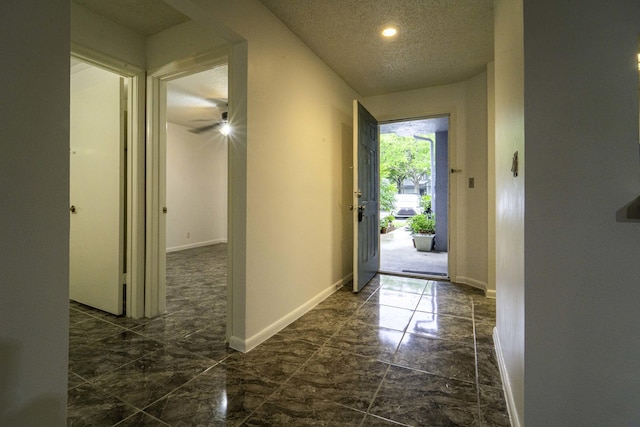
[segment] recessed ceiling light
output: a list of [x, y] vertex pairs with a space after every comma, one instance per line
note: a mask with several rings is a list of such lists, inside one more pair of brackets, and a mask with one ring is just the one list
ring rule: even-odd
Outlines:
[[397, 35], [398, 30], [396, 27], [392, 26], [386, 26], [381, 32], [381, 34], [385, 37], [392, 37], [396, 35]]

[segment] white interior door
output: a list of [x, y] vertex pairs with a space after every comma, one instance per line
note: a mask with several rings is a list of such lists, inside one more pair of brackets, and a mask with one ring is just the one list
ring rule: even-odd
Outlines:
[[354, 238], [354, 256], [353, 291], [358, 292], [372, 279], [377, 272], [380, 264], [379, 229], [379, 129], [377, 120], [355, 99], [353, 103], [354, 137], [353, 167], [354, 173], [353, 218]]
[[71, 75], [70, 124], [70, 299], [118, 315], [123, 313], [123, 256], [124, 240], [123, 177], [125, 125], [124, 120], [124, 81], [119, 75], [94, 67], [88, 67]]

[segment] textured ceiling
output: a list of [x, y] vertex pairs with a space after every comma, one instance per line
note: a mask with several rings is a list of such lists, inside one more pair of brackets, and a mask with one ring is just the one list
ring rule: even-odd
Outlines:
[[[458, 82], [471, 77], [483, 71], [487, 63], [493, 60], [493, 0], [315, 0], [311, 1], [273, 0], [259, 0], [268, 8], [322, 59], [362, 96], [370, 96]], [[392, 23], [400, 29], [398, 35], [392, 39], [383, 39], [379, 34], [381, 27]]]
[[[353, 88], [362, 96], [370, 96], [458, 82], [469, 78], [483, 71], [487, 63], [493, 60], [493, 0], [288, 0], [259, 0], [269, 9]], [[71, 0], [82, 6], [145, 37], [153, 35], [190, 19], [169, 6], [162, 0]], [[203, 98], [226, 98], [226, 66], [224, 82], [212, 74], [176, 80], [169, 85], [169, 116], [171, 121], [189, 126], [208, 119], [218, 120], [219, 109], [202, 103]], [[383, 39], [379, 34], [381, 27], [391, 23], [399, 28], [399, 34], [392, 39]], [[200, 100], [199, 107], [177, 107], [198, 94]], [[203, 77], [210, 80], [203, 86]]]
[[228, 88], [228, 65], [222, 65], [215, 68], [173, 80], [167, 83], [167, 121], [191, 128], [195, 128], [218, 122], [221, 118], [221, 113], [227, 110]]

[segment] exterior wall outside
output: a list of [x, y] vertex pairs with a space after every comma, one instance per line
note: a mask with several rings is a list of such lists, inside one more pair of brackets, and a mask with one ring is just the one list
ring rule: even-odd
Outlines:
[[436, 228], [436, 233], [435, 250], [440, 251], [447, 251], [448, 247], [448, 240], [446, 239], [448, 227], [448, 192], [449, 178], [448, 155], [448, 131], [435, 132], [435, 154], [436, 158], [435, 185], [436, 202], [435, 206]]
[[173, 251], [227, 241], [227, 140], [220, 133], [214, 130], [201, 134], [190, 133], [186, 127], [167, 122], [167, 226], [167, 251]]
[[[595, 0], [572, 2], [524, 0], [524, 106], [526, 150], [525, 229], [525, 389], [524, 420], [528, 426], [551, 425], [614, 426], [640, 425], [640, 335], [638, 331], [638, 302], [640, 298], [640, 224], [616, 222], [616, 211], [640, 194], [640, 172], [638, 134], [638, 34], [640, 30], [640, 3], [636, 0], [619, 0], [614, 6]], [[501, 306], [503, 321], [510, 322], [508, 307]]]
[[64, 426], [66, 422], [69, 305], [68, 301], [69, 221], [69, 2], [65, 0], [36, 0], [29, 2], [0, 2], [0, 51], [11, 71], [0, 82], [0, 95], [3, 100], [11, 100], [9, 109], [3, 101], [2, 110], [3, 124], [0, 128], [0, 179], [3, 203], [7, 204], [0, 223], [0, 270], [2, 274], [0, 292], [0, 426]]

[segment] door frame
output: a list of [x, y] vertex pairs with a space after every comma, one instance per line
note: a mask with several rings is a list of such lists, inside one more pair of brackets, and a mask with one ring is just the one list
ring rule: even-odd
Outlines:
[[[147, 122], [146, 180], [147, 184], [146, 211], [146, 267], [144, 295], [144, 312], [146, 317], [154, 317], [166, 312], [166, 218], [163, 211], [166, 207], [166, 82], [212, 68], [219, 65], [228, 64], [229, 68], [229, 111], [231, 111], [231, 72], [230, 50], [225, 48], [177, 60], [149, 72], [147, 79]], [[230, 299], [227, 303], [229, 314], [233, 304]], [[231, 243], [232, 235], [228, 233], [228, 243]], [[227, 270], [232, 260], [227, 259]], [[226, 287], [230, 287], [228, 278]], [[228, 200], [231, 195], [228, 190]]]
[[125, 308], [127, 317], [140, 318], [144, 316], [145, 256], [145, 141], [145, 73], [142, 69], [71, 41], [70, 56], [90, 64], [113, 72], [127, 79], [128, 83], [126, 144], [125, 163], [126, 197], [123, 201], [125, 208], [125, 243], [121, 249], [125, 252], [124, 260], [126, 289], [125, 296], [126, 304]]
[[414, 116], [399, 116], [392, 114], [378, 117], [379, 124], [401, 121], [421, 120], [427, 118], [431, 118], [449, 116], [448, 145], [448, 161], [447, 170], [449, 171], [448, 194], [448, 240], [447, 244], [448, 248], [447, 264], [449, 280], [455, 283], [457, 276], [457, 249], [456, 245], [457, 239], [457, 187], [453, 180], [454, 174], [451, 173], [452, 170], [458, 171], [456, 147], [457, 131], [457, 111], [455, 106], [450, 106], [450, 109], [440, 109], [428, 111]]
[[[456, 205], [455, 200], [455, 187], [452, 183], [452, 170], [457, 169], [451, 165], [456, 163], [451, 159], [455, 158], [454, 147], [452, 143], [454, 139], [453, 112], [442, 112], [440, 113], [431, 113], [427, 115], [415, 117], [391, 118], [383, 120], [379, 120], [379, 126], [390, 123], [405, 122], [424, 120], [435, 118], [448, 117], [448, 134], [447, 143], [448, 147], [447, 158], [447, 172], [449, 176], [447, 183], [447, 274], [447, 278], [437, 278], [440, 280], [450, 281], [456, 275], [451, 271], [455, 272], [454, 264], [452, 260], [456, 259], [457, 253], [454, 245], [451, 244], [456, 240], [452, 236], [453, 231], [456, 229], [455, 224], [455, 217], [452, 210]], [[380, 271], [381, 273], [403, 276], [406, 274], [396, 272]], [[415, 275], [409, 274], [405, 275], [409, 277], [414, 277]], [[434, 166], [436, 161], [433, 160]]]

